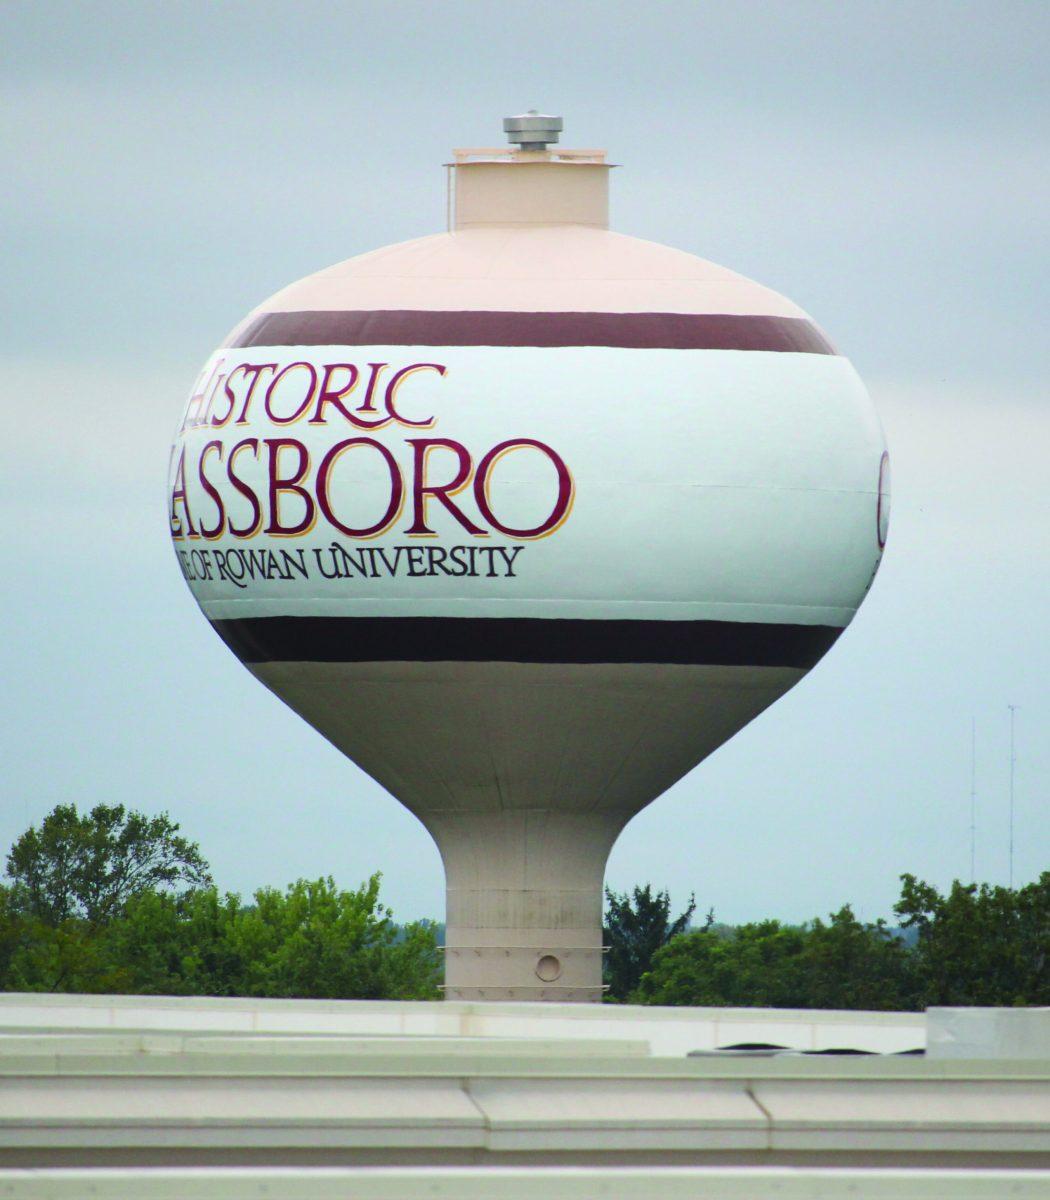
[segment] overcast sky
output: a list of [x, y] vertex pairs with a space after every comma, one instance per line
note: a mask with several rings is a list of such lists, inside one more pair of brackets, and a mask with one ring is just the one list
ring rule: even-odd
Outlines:
[[943, 886], [970, 873], [970, 729], [977, 719], [977, 877], [1007, 881], [1009, 704], [1017, 705], [1015, 880], [1025, 882], [1050, 866], [1050, 526], [1047, 295], [1048, 3], [464, 3], [6, 3], [0, 7], [2, 319], [0, 323], [0, 593], [3, 601], [0, 850], [59, 801], [114, 802], [171, 813], [202, 847], [221, 886], [240, 891], [328, 872], [349, 887], [381, 868], [386, 898], [400, 918], [444, 913], [438, 852], [417, 821], [253, 680], [211, 632], [183, 584], [167, 537], [164, 492], [169, 441], [200, 364], [247, 310], [286, 283], [353, 254], [443, 228], [445, 162], [452, 147], [499, 143], [501, 117], [532, 107], [564, 115], [563, 146], [606, 146], [614, 162], [613, 227], [720, 261], [783, 292], [807, 309], [864, 376], [884, 420], [893, 460], [893, 516], [885, 563], [853, 626], [804, 682], [633, 821], [613, 852], [607, 880], [617, 889], [648, 880], [729, 920], [813, 917], [850, 901], [866, 919], [889, 915], [904, 870]]

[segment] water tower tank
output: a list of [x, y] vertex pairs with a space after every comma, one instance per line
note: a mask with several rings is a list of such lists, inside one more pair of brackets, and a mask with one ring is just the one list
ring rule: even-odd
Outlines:
[[446, 995], [451, 998], [597, 1000], [601, 993], [603, 871], [609, 851], [628, 820], [801, 679], [848, 625], [877, 571], [888, 519], [887, 460], [879, 422], [859, 377], [805, 313], [778, 294], [694, 255], [608, 231], [609, 166], [602, 151], [556, 149], [560, 120], [533, 113], [504, 122], [515, 148], [457, 150], [449, 167], [449, 231], [362, 254], [290, 285], [252, 311], [203, 367], [175, 442], [170, 467], [170, 524], [180, 565], [206, 618], [255, 676], [418, 816], [439, 845], [447, 878]]

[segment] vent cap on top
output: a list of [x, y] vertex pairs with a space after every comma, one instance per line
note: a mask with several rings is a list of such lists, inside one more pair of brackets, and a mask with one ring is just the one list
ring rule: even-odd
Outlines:
[[538, 113], [533, 109], [523, 114], [503, 118], [503, 129], [507, 136], [509, 142], [526, 151], [545, 151], [548, 145], [558, 143], [560, 133], [564, 127], [562, 117]]

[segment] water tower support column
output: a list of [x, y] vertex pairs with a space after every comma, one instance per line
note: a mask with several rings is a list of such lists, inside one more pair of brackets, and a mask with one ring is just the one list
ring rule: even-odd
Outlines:
[[618, 812], [575, 813], [549, 810], [508, 810], [492, 813], [429, 813], [425, 820], [441, 850], [447, 879], [446, 998], [452, 1000], [526, 1000], [595, 1002], [602, 996], [602, 923], [604, 871], [608, 854], [627, 818]]

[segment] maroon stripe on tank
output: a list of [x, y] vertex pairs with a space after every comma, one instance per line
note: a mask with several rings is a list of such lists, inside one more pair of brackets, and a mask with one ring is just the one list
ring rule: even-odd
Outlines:
[[267, 312], [244, 322], [231, 337], [229, 347], [334, 345], [347, 346], [397, 345], [546, 347], [599, 346], [647, 349], [705, 349], [802, 353], [832, 355], [837, 353], [816, 325], [804, 318], [723, 314], [463, 311], [424, 310]]

